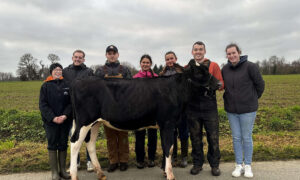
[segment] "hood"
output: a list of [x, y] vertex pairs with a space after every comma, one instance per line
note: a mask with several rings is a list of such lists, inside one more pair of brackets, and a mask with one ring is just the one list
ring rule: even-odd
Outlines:
[[243, 55], [245, 56], [240, 56], [240, 61], [238, 62], [239, 63], [234, 66], [228, 59], [228, 63], [229, 63], [231, 68], [236, 68], [240, 66], [242, 64], [247, 61], [248, 57], [247, 55]]

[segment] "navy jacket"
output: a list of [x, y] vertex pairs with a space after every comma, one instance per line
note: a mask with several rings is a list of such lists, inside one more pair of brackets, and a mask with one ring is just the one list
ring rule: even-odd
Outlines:
[[229, 61], [222, 69], [222, 75], [224, 80], [225, 86], [225, 91], [223, 95], [224, 103], [225, 110], [230, 113], [235, 113], [239, 114], [252, 112], [257, 111], [258, 107], [258, 100], [262, 95], [264, 90], [265, 84], [263, 79], [256, 64], [252, 63], [247, 60], [247, 56], [241, 56], [238, 64], [234, 67]]

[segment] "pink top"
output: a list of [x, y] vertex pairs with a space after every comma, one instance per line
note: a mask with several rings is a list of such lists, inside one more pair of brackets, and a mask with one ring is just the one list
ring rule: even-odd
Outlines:
[[[144, 71], [140, 70], [138, 73], [133, 76], [133, 78], [152, 78], [152, 73], [149, 71]], [[157, 74], [153, 72], [154, 77], [158, 77], [158, 75]]]

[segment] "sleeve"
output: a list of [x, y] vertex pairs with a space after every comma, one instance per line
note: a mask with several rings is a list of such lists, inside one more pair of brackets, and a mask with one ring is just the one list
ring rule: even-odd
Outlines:
[[88, 76], [94, 76], [94, 73], [92, 69], [89, 69]]
[[44, 119], [48, 122], [52, 122], [55, 117], [55, 115], [52, 109], [49, 105], [48, 103], [47, 92], [46, 84], [44, 83], [42, 86], [40, 91], [39, 106], [40, 111], [43, 118]]
[[72, 107], [70, 102], [65, 108], [63, 112], [63, 115], [66, 115], [69, 120], [72, 114]]
[[217, 63], [214, 63], [213, 66], [213, 71], [212, 75], [219, 80], [222, 84], [222, 85], [219, 90], [223, 90], [224, 88], [224, 82], [220, 68]]
[[259, 69], [256, 64], [253, 63], [250, 70], [248, 69], [249, 74], [251, 79], [252, 79], [254, 86], [257, 92], [258, 97], [259, 99], [262, 95], [264, 91], [265, 85], [265, 83], [263, 79], [261, 73], [260, 75]]

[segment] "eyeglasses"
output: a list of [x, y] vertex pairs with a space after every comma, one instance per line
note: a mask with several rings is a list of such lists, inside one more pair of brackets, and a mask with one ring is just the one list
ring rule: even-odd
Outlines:
[[81, 56], [73, 56], [76, 60], [78, 58], [79, 59], [83, 59], [83, 57]]
[[58, 72], [62, 72], [62, 70], [60, 69], [55, 69], [52, 71]]

